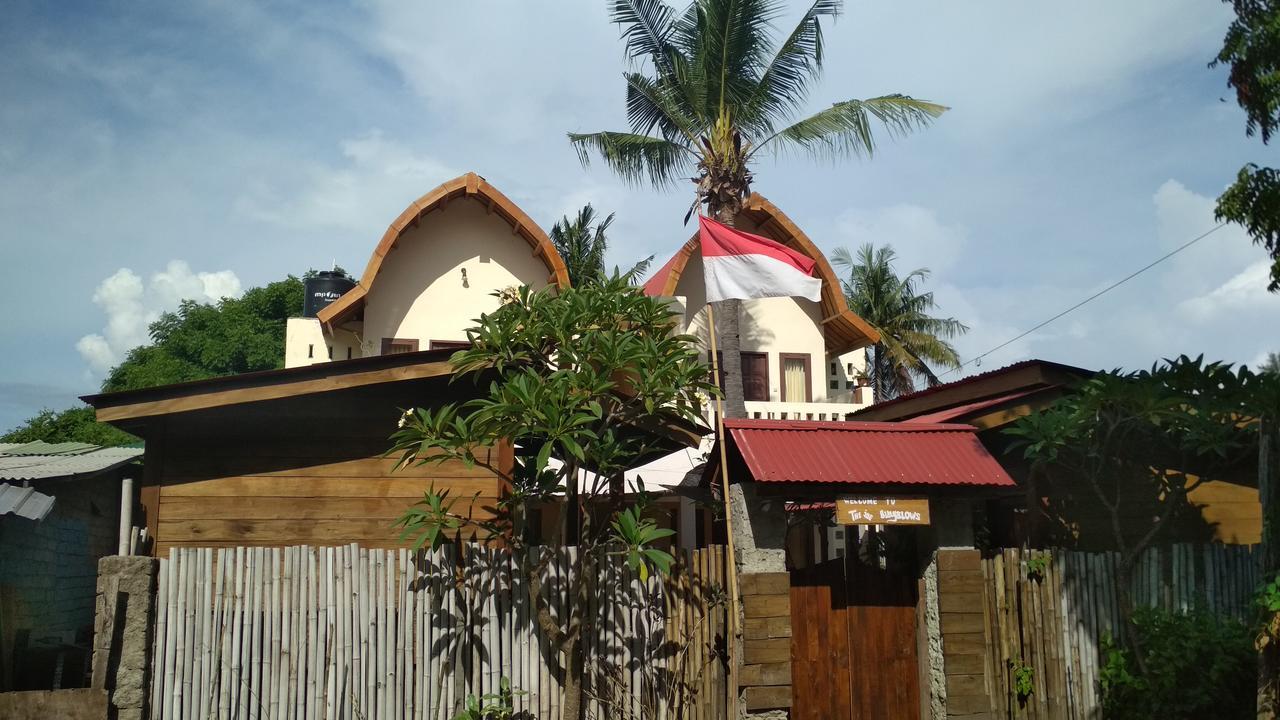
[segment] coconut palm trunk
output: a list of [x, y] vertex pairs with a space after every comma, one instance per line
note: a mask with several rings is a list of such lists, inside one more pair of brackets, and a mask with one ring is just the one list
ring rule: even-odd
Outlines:
[[[724, 417], [729, 418], [746, 418], [745, 396], [741, 373], [740, 300], [731, 299], [714, 303], [711, 309], [714, 314], [718, 348], [721, 356], [719, 361], [722, 371], [724, 400]], [[732, 208], [720, 207], [712, 215], [716, 220], [731, 227], [735, 225], [736, 213]]]

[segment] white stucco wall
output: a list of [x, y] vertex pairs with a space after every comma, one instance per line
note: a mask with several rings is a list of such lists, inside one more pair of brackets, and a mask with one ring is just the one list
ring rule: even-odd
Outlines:
[[482, 203], [460, 198], [423, 218], [418, 227], [406, 231], [385, 258], [365, 300], [363, 347], [365, 356], [380, 354], [382, 338], [418, 338], [420, 349], [427, 350], [430, 341], [465, 341], [465, 331], [481, 313], [497, 309], [498, 301], [491, 293], [509, 287], [529, 284], [537, 289], [546, 285], [550, 271], [525, 240], [512, 232], [511, 226], [495, 214], [487, 214]]
[[359, 338], [361, 323], [357, 322], [348, 324], [331, 336], [325, 334], [318, 319], [314, 318], [297, 317], [288, 319], [286, 329], [286, 341], [284, 366], [288, 368], [308, 365], [321, 362], [356, 358], [364, 355]]
[[486, 213], [484, 205], [470, 198], [457, 198], [441, 209], [426, 215], [417, 226], [406, 231], [387, 255], [365, 299], [364, 322], [348, 322], [328, 336], [316, 318], [292, 318], [287, 322], [285, 367], [381, 354], [383, 338], [417, 339], [421, 350], [429, 349], [431, 341], [465, 341], [465, 331], [482, 312], [490, 312], [499, 306], [493, 292], [523, 284], [538, 288], [546, 286], [550, 272], [525, 239], [513, 233], [511, 225], [497, 215]]
[[[825, 343], [821, 329], [821, 310], [818, 303], [798, 298], [768, 298], [741, 302], [740, 343], [742, 352], [760, 352], [768, 354], [769, 401], [781, 401], [781, 353], [797, 353], [810, 355], [810, 371], [811, 402], [826, 402], [828, 398], [828, 368]], [[689, 261], [677, 284], [676, 295], [686, 298], [686, 332], [697, 336], [703, 348], [709, 348], [702, 262], [701, 257], [695, 254]]]
[[[768, 354], [769, 382], [769, 402], [781, 403], [781, 353], [810, 354], [811, 403], [855, 403], [860, 406], [869, 405], [873, 399], [869, 386], [857, 393], [857, 378], [865, 369], [865, 351], [861, 348], [836, 357], [828, 357], [821, 322], [821, 307], [818, 303], [796, 298], [769, 298], [742, 302], [740, 320], [741, 351], [746, 352], [763, 352]], [[696, 335], [704, 349], [709, 347], [702, 259], [695, 253], [689, 260], [677, 284], [675, 294], [685, 306], [685, 332]], [[739, 228], [747, 232], [761, 232], [745, 218], [740, 218]]]

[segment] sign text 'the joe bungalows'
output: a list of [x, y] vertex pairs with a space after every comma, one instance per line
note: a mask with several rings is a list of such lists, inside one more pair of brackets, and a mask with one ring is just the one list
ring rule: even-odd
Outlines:
[[846, 496], [837, 498], [836, 509], [837, 523], [845, 525], [928, 525], [930, 522], [928, 498]]

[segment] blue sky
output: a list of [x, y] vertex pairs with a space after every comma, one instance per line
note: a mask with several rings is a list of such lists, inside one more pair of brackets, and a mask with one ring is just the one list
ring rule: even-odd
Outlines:
[[[448, 178], [471, 169], [487, 177], [545, 226], [587, 201], [618, 215], [611, 237], [615, 264], [672, 252], [689, 233], [679, 222], [690, 200], [687, 189], [627, 188], [598, 165], [582, 169], [563, 137], [568, 130], [624, 129], [622, 48], [602, 1], [426, 3], [288, 3], [8, 2], [0, 34], [0, 264], [15, 307], [0, 318], [0, 428], [96, 389], [104, 369], [145, 336], [146, 321], [186, 297], [207, 299], [332, 263], [360, 269], [386, 226], [411, 200]], [[1230, 98], [1223, 69], [1207, 69], [1231, 16], [1227, 6], [1203, 0], [1091, 1], [1048, 6], [1011, 0], [960, 2], [852, 2], [828, 34], [827, 70], [809, 105], [897, 91], [952, 106], [934, 128], [882, 145], [874, 158], [815, 166], [801, 156], [764, 161], [755, 184], [827, 250], [869, 242], [894, 244], [903, 270], [928, 265], [941, 309], [974, 329], [957, 343], [966, 359], [982, 353], [1213, 226], [1212, 201], [1245, 161], [1273, 162], [1271, 150], [1243, 136], [1244, 117]], [[984, 359], [981, 370], [1031, 356], [1096, 367], [1140, 367], [1178, 352], [1252, 363], [1279, 346], [1280, 297], [1265, 294], [1263, 252], [1229, 227], [1098, 301]]]

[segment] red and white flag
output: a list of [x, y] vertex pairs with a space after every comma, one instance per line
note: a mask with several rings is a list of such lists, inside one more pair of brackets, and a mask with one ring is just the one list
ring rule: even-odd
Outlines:
[[705, 217], [699, 217], [701, 247], [704, 269], [707, 303], [730, 299], [748, 299], [772, 297], [801, 297], [817, 302], [820, 298], [821, 280], [814, 277], [815, 261], [773, 240], [741, 231]]

